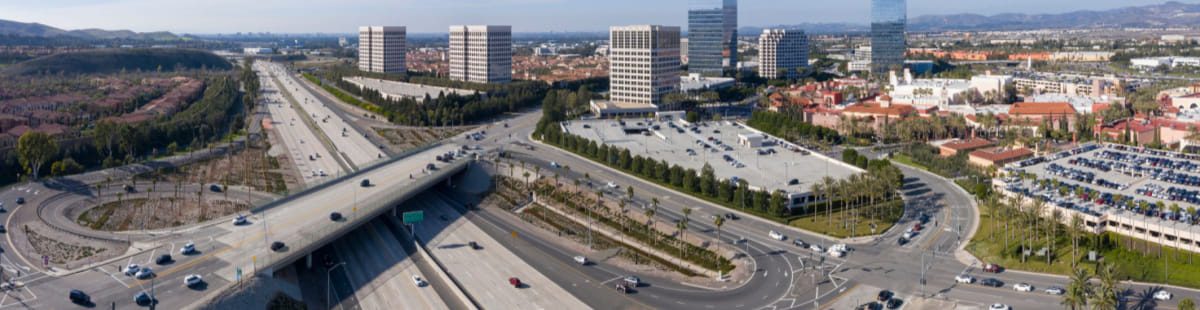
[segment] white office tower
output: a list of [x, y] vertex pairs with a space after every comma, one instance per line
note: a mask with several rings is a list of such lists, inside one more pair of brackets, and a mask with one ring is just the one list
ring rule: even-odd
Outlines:
[[365, 26], [359, 28], [359, 69], [363, 71], [382, 73], [405, 73], [407, 68], [405, 59], [406, 49], [406, 27], [400, 26]]
[[632, 26], [615, 26], [610, 28], [610, 96], [612, 101], [618, 103], [660, 104], [664, 95], [675, 91], [679, 88], [681, 71], [680, 58], [680, 27], [652, 25], [634, 25]]
[[513, 51], [511, 26], [481, 25], [457, 25], [450, 27], [449, 73], [452, 80], [465, 81], [477, 83], [509, 83], [512, 79], [512, 61]]
[[779, 79], [783, 78], [792, 79], [798, 78], [803, 68], [808, 68], [808, 39], [803, 30], [764, 29], [759, 39], [759, 59], [760, 63], [759, 74], [762, 78]]

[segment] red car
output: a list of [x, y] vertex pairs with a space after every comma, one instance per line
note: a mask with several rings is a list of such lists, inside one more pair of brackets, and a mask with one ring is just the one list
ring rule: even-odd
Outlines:
[[514, 277], [510, 277], [509, 280], [509, 282], [513, 287], [518, 288], [521, 286], [521, 282], [518, 278]]
[[999, 273], [1003, 271], [1003, 267], [1002, 267], [998, 265], [989, 263], [984, 266], [983, 271], [991, 273]]
[[912, 228], [914, 232], [920, 232], [923, 227], [920, 223], [916, 223]]

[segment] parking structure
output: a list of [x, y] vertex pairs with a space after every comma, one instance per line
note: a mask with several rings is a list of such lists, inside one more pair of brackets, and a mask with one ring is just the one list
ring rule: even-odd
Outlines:
[[1068, 225], [1073, 215], [1078, 215], [1084, 220], [1085, 228], [1095, 233], [1110, 231], [1200, 253], [1200, 217], [1197, 212], [1200, 207], [1200, 156], [1188, 154], [1114, 144], [1088, 143], [1073, 149], [1022, 161], [1005, 167], [1008, 177], [995, 180], [995, 185], [1005, 195], [1023, 197], [1027, 203], [1036, 199], [1044, 202], [1050, 207], [1043, 211], [1044, 216], [1056, 211], [1065, 212], [1061, 218]]
[[[700, 172], [705, 164], [710, 164], [718, 180], [746, 181], [751, 189], [782, 190], [788, 194], [790, 206], [797, 206], [817, 201], [810, 191], [811, 185], [820, 182], [826, 175], [838, 180], [863, 172], [863, 170], [769, 135], [740, 123], [729, 121], [715, 121], [691, 123], [682, 120], [643, 118], [618, 120], [582, 120], [561, 123], [565, 131], [596, 142], [629, 150], [632, 156], [642, 156]], [[611, 180], [599, 180], [603, 183]]]

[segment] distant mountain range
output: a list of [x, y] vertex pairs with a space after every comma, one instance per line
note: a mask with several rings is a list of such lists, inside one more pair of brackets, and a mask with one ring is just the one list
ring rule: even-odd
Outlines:
[[156, 41], [169, 41], [180, 40], [180, 37], [168, 32], [152, 32], [142, 33], [125, 30], [84, 29], [76, 30], [65, 30], [38, 23], [24, 23], [0, 19], [0, 35], [10, 35], [24, 37], [61, 38], [72, 38], [88, 40], [133, 40]]
[[[908, 32], [1012, 30], [1051, 29], [1067, 29], [1109, 27], [1127, 28], [1200, 27], [1200, 4], [1194, 4], [1171, 1], [1162, 4], [1122, 8], [1100, 11], [1079, 11], [1057, 14], [1021, 14], [1013, 13], [988, 16], [975, 14], [927, 15], [908, 19]], [[772, 26], [793, 29], [803, 29], [811, 33], [848, 33], [869, 31], [870, 25], [838, 23], [807, 24]], [[762, 27], [744, 27], [739, 30], [743, 34], [761, 33]]]

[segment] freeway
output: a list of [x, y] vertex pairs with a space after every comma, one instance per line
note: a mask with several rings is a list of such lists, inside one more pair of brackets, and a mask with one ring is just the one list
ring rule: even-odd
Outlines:
[[344, 172], [342, 166], [334, 156], [332, 151], [323, 144], [315, 128], [310, 128], [304, 118], [296, 110], [297, 103], [285, 96], [284, 86], [279, 84], [278, 79], [273, 78], [266, 64], [256, 63], [255, 68], [263, 82], [263, 92], [270, 117], [268, 118], [270, 123], [279, 137], [278, 141], [282, 143], [302, 180], [309, 185], [316, 184], [332, 176], [337, 176]]
[[343, 117], [353, 117], [342, 113], [337, 113], [329, 107], [329, 103], [320, 96], [315, 95], [309, 88], [299, 81], [295, 75], [289, 73], [282, 65], [274, 63], [264, 63], [273, 76], [279, 79], [283, 83], [282, 88], [284, 92], [288, 92], [298, 103], [295, 107], [307, 114], [317, 126], [317, 130], [331, 141], [335, 154], [341, 157], [355, 167], [363, 167], [386, 157], [382, 150], [382, 146], [377, 146], [367, 139], [367, 135], [354, 126]]

